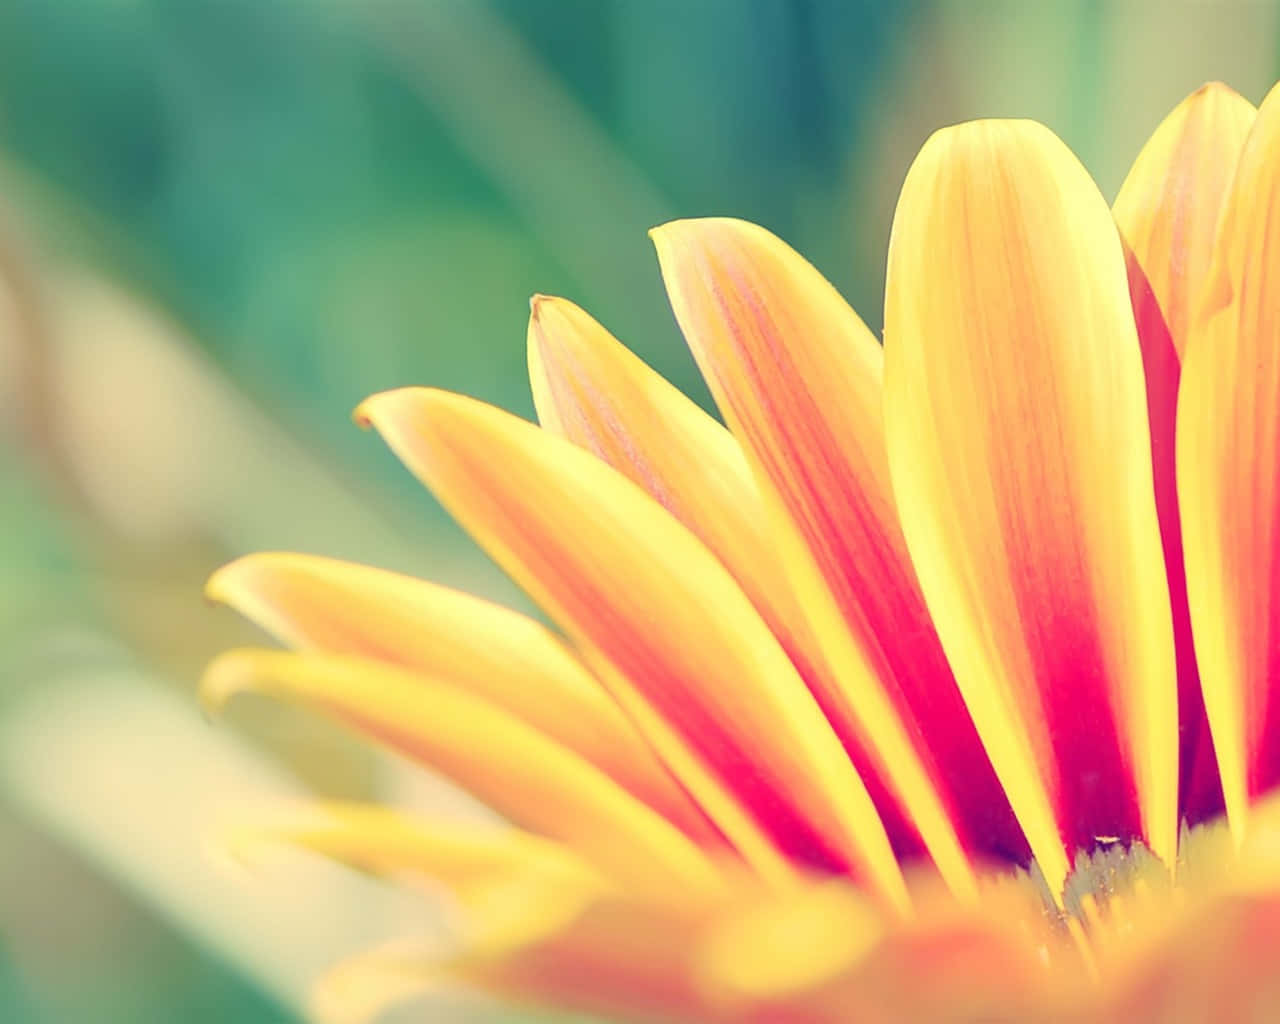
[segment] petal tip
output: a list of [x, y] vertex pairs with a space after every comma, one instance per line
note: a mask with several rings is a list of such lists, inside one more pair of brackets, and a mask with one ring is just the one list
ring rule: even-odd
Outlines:
[[445, 397], [462, 398], [442, 389], [417, 386], [411, 386], [378, 392], [364, 399], [355, 409], [352, 414], [353, 421], [363, 429], [371, 428], [383, 432], [383, 426], [414, 407], [426, 412], [438, 404], [437, 400]]
[[203, 595], [208, 602], [237, 608], [239, 598], [250, 588], [258, 570], [270, 563], [289, 556], [283, 552], [262, 551], [242, 556], [217, 568], [208, 578], [203, 589]]
[[210, 718], [219, 715], [234, 696], [254, 688], [255, 673], [251, 667], [252, 654], [243, 650], [231, 650], [220, 655], [205, 669], [198, 686], [198, 697], [202, 709]]

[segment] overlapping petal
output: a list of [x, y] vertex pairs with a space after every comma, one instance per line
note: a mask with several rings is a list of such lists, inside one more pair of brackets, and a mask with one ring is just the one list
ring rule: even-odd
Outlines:
[[1262, 105], [1242, 153], [1220, 223], [1205, 293], [1193, 320], [1185, 357], [1178, 409], [1177, 440], [1178, 491], [1182, 513], [1188, 589], [1197, 656], [1228, 816], [1237, 835], [1242, 835], [1248, 799], [1280, 780], [1280, 702], [1273, 698], [1280, 671], [1280, 449], [1280, 310], [1274, 298], [1280, 291], [1280, 260], [1276, 242], [1280, 225], [1280, 95], [1274, 88]]
[[767, 876], [784, 881], [792, 875], [785, 853], [852, 870], [888, 902], [902, 908], [906, 897], [899, 868], [867, 793], [817, 706], [777, 642], [727, 571], [688, 530], [632, 483], [579, 447], [475, 400], [424, 389], [407, 389], [375, 396], [358, 410], [490, 553], [578, 643], [584, 656], [681, 782], [748, 862]]
[[[317, 991], [316, 1010], [344, 1023], [454, 981], [514, 1000], [636, 1019], [752, 1021], [1265, 1019], [1279, 992], [1268, 956], [1280, 940], [1280, 798], [1259, 799], [1280, 781], [1280, 475], [1280, 249], [1280, 86], [1258, 110], [1214, 84], [1187, 98], [1154, 133], [1110, 212], [1080, 164], [1046, 128], [1027, 122], [977, 122], [936, 133], [910, 168], [890, 240], [885, 350], [815, 270], [765, 230], [730, 220], [680, 221], [653, 232], [673, 307], [731, 430], [708, 417], [570, 302], [535, 296], [529, 330], [530, 374], [542, 430], [474, 400], [417, 388], [376, 395], [357, 410], [569, 637], [512, 612], [422, 581], [308, 556], [265, 554], [231, 564], [209, 590], [305, 653], [231, 651], [208, 669], [203, 694], [212, 705], [248, 688], [314, 705], [455, 779], [515, 823], [473, 827], [362, 805], [325, 805], [316, 819], [247, 835], [296, 842], [366, 872], [439, 884], [452, 894], [453, 941], [389, 945], [340, 966]], [[1224, 800], [1230, 821], [1177, 831], [1178, 818], [1214, 814]], [[1026, 862], [1032, 870], [989, 870], [981, 855]], [[901, 864], [924, 847], [940, 871]]]
[[[529, 365], [535, 404], [542, 425], [591, 451], [643, 488], [702, 540], [731, 573], [779, 641], [808, 686], [815, 693], [829, 692], [833, 685], [805, 615], [770, 541], [765, 507], [742, 450], [730, 432], [639, 359], [580, 308], [564, 300], [539, 296], [533, 300], [529, 331]], [[899, 855], [920, 853], [918, 836], [884, 789], [875, 765], [860, 747], [849, 744], [851, 758], [868, 787]]]
[[1195, 824], [1222, 812], [1222, 800], [1194, 649], [1186, 582], [1181, 523], [1176, 485], [1176, 415], [1181, 363], [1162, 312], [1150, 284], [1133, 251], [1126, 245], [1124, 250], [1132, 306], [1142, 355], [1151, 441], [1153, 483], [1170, 600], [1177, 672], [1179, 739], [1179, 804], [1181, 817]]
[[867, 754], [942, 872], [960, 891], [973, 888], [964, 845], [977, 844], [1017, 856], [1023, 844], [955, 686], [917, 587], [893, 507], [883, 440], [880, 347], [856, 315], [813, 267], [762, 228], [732, 220], [676, 221], [652, 232], [673, 309], [721, 410], [747, 455], [764, 498], [774, 543], [823, 655], [826, 671], [818, 679], [817, 697], [849, 749]]
[[473, 692], [507, 711], [589, 761], [701, 842], [716, 845], [719, 835], [656, 758], [602, 687], [560, 639], [544, 626], [512, 610], [433, 583], [369, 567], [305, 554], [266, 552], [243, 557], [216, 572], [205, 589], [211, 598], [227, 603], [289, 645], [317, 651], [365, 657], [406, 667]]
[[760, 499], [741, 449], [728, 431], [635, 356], [579, 307], [563, 299], [538, 296], [533, 301], [529, 330], [530, 378], [539, 419], [544, 427], [589, 450], [644, 489], [695, 534], [717, 555], [766, 617], [786, 600], [788, 593], [768, 549]]
[[1178, 105], [1163, 121], [1138, 155], [1114, 203], [1114, 217], [1149, 281], [1164, 316], [1179, 356], [1185, 354], [1191, 318], [1209, 272], [1219, 214], [1226, 200], [1239, 155], [1257, 113], [1253, 105], [1227, 86], [1217, 82], [1206, 84]]
[[1106, 203], [1072, 153], [1046, 129], [1034, 123], [992, 121], [947, 128], [927, 141], [904, 183], [890, 244], [886, 307], [886, 421], [894, 485], [905, 533], [933, 618], [975, 722], [1046, 878], [1056, 891], [1066, 876], [1068, 852], [1106, 836], [1142, 836], [1168, 864], [1176, 853], [1178, 725], [1170, 609], [1156, 516], [1143, 368], [1120, 241]]
[[503, 711], [477, 697], [383, 663], [360, 658], [246, 649], [224, 653], [208, 669], [201, 686], [204, 699], [214, 708], [241, 691], [259, 692], [312, 704], [443, 773], [514, 822], [565, 843], [607, 876], [653, 894], [674, 884], [695, 888], [715, 888], [718, 874], [711, 860], [671, 823], [622, 789], [589, 763]]

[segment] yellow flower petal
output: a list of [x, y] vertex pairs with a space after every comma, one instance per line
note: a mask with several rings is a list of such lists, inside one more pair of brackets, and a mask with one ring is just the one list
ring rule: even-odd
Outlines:
[[[832, 687], [816, 643], [768, 535], [765, 508], [740, 445], [726, 429], [634, 355], [585, 312], [567, 300], [538, 296], [533, 300], [529, 331], [529, 366], [535, 403], [542, 426], [594, 453], [645, 490], [700, 538], [728, 569], [777, 638], [810, 689], [819, 695]], [[917, 837], [893, 800], [884, 793], [874, 765], [858, 746], [845, 744], [869, 789], [899, 855], [921, 853]]]
[[715, 885], [716, 872], [708, 858], [671, 823], [634, 798], [585, 761], [491, 704], [451, 687], [379, 662], [359, 658], [260, 650], [234, 650], [219, 657], [207, 670], [201, 686], [203, 699], [216, 708], [237, 692], [252, 691], [307, 702], [349, 723], [369, 735], [444, 773], [514, 822], [565, 843], [607, 876], [653, 892], [673, 884], [703, 887]]
[[1177, 425], [1178, 490], [1182, 513], [1188, 589], [1200, 673], [1229, 818], [1235, 835], [1243, 835], [1247, 799], [1280, 780], [1280, 703], [1271, 697], [1280, 674], [1279, 578], [1276, 571], [1280, 545], [1280, 315], [1280, 270], [1274, 241], [1280, 229], [1280, 91], [1273, 89], [1263, 104], [1243, 152], [1221, 222], [1203, 304], [1194, 317], [1184, 361]]
[[673, 309], [721, 411], [748, 456], [764, 498], [772, 536], [829, 670], [816, 680], [820, 704], [851, 751], [865, 750], [941, 871], [959, 892], [973, 894], [972, 874], [962, 844], [983, 840], [1016, 854], [1025, 848], [950, 673], [919, 593], [893, 508], [883, 439], [880, 347], [861, 321], [813, 267], [764, 229], [738, 221], [714, 219], [670, 223], [652, 232]]
[[583, 310], [566, 300], [541, 296], [534, 298], [529, 328], [530, 375], [538, 416], [544, 427], [592, 452], [648, 492], [717, 554], [764, 615], [785, 599], [761, 521], [761, 502], [742, 451], [727, 430], [624, 347]]
[[582, 756], [701, 842], [715, 844], [716, 833], [655, 757], [606, 692], [562, 642], [544, 626], [514, 611], [433, 583], [369, 567], [303, 554], [269, 552], [246, 556], [218, 570], [205, 587], [210, 597], [233, 607], [290, 646], [332, 653], [358, 655], [406, 667], [466, 688], [516, 716]]
[[1135, 161], [1114, 203], [1114, 217], [1145, 273], [1163, 311], [1179, 356], [1184, 356], [1193, 307], [1199, 298], [1209, 270], [1218, 218], [1229, 189], [1239, 155], [1256, 114], [1254, 106], [1225, 85], [1216, 82], [1205, 85], [1183, 101], [1162, 122]]
[[415, 875], [441, 882], [455, 893], [464, 895], [473, 888], [520, 879], [538, 879], [576, 884], [586, 890], [603, 889], [603, 879], [578, 855], [562, 844], [508, 825], [461, 822], [455, 819], [434, 820], [379, 805], [329, 802], [317, 806], [305, 820], [283, 821], [241, 828], [236, 834], [237, 845], [268, 842], [298, 845], [360, 870], [379, 875]]
[[372, 424], [480, 543], [578, 643], [586, 659], [690, 793], [748, 861], [771, 878], [791, 876], [778, 842], [852, 868], [881, 896], [900, 908], [906, 904], [902, 877], [870, 799], [825, 719], [776, 641], [726, 570], [690, 532], [630, 482], [579, 447], [493, 408], [463, 397], [418, 388], [375, 395], [357, 413]]
[[1030, 122], [989, 121], [945, 129], [928, 140], [906, 178], [891, 237], [886, 302], [886, 419], [893, 478], [905, 535], [935, 623], [975, 722], [1048, 882], [1056, 893], [1066, 876], [1068, 849], [1092, 845], [1095, 835], [1140, 835], [1169, 864], [1176, 850], [1178, 743], [1175, 671], [1169, 604], [1155, 510], [1143, 369], [1120, 240], [1104, 200], [1073, 154], [1044, 127]]

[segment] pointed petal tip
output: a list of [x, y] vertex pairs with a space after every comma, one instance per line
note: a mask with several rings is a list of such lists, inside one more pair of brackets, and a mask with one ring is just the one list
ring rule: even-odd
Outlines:
[[203, 597], [211, 603], [235, 607], [238, 595], [242, 594], [253, 575], [254, 569], [264, 561], [279, 557], [284, 553], [277, 552], [256, 552], [233, 560], [216, 569], [208, 578], [203, 589]]
[[558, 296], [543, 294], [534, 294], [530, 300], [530, 318], [528, 330], [528, 341], [530, 345], [537, 343], [546, 344], [548, 327], [555, 326], [555, 321], [564, 320], [587, 315], [580, 306], [571, 300]]
[[429, 421], [436, 410], [449, 406], [480, 405], [484, 403], [464, 395], [433, 387], [409, 386], [375, 393], [362, 401], [352, 413], [353, 421], [363, 429], [374, 429], [385, 435], [387, 426], [411, 411]]
[[764, 228], [750, 221], [739, 218], [723, 216], [706, 216], [675, 219], [653, 227], [647, 233], [660, 255], [665, 247], [692, 240], [710, 233], [750, 233], [767, 232]]
[[432, 394], [445, 394], [439, 389], [416, 386], [411, 386], [377, 392], [367, 397], [353, 410], [352, 417], [354, 423], [362, 429], [378, 429], [379, 420], [384, 418], [385, 414], [403, 406], [406, 400], [416, 396], [425, 397]]

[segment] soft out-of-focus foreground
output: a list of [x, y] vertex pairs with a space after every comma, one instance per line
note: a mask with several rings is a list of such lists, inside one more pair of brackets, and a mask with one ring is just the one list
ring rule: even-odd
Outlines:
[[[254, 634], [200, 597], [204, 576], [231, 556], [262, 548], [303, 549], [411, 571], [517, 604], [522, 600], [348, 413], [370, 391], [415, 382], [455, 388], [530, 414], [523, 347], [528, 295], [537, 290], [573, 296], [662, 371], [705, 401], [667, 309], [644, 230], [677, 215], [732, 214], [764, 223], [811, 257], [876, 326], [894, 195], [913, 152], [936, 126], [981, 115], [1025, 115], [1045, 121], [1069, 142], [1111, 196], [1140, 144], [1170, 106], [1205, 79], [1224, 78], [1255, 101], [1280, 73], [1280, 26], [1274, 5], [1245, 0], [1087, 3], [678, 0], [336, 0], [10, 0], [0, 8], [0, 1020], [24, 1023], [299, 1020], [312, 978], [342, 955], [431, 926], [434, 908], [300, 853], [233, 843], [234, 827], [289, 812], [317, 793], [479, 813], [463, 796], [300, 711], [247, 701], [210, 727], [194, 702], [194, 681], [210, 654]], [[430, 1019], [508, 1020], [481, 1001], [442, 993]]]

